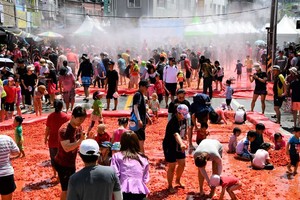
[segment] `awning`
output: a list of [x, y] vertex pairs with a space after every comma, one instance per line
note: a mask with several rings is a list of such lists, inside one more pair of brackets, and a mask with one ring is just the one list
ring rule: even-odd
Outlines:
[[13, 27], [0, 27], [0, 31], [4, 31], [4, 32], [12, 34], [17, 37], [20, 37], [25, 39], [26, 38], [32, 38], [35, 42], [39, 42], [43, 40], [43, 39], [30, 33], [24, 31], [20, 29]]

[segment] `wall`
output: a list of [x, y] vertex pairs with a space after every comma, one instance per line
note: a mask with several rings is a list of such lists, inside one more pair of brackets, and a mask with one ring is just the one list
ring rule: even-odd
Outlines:
[[1, 25], [5, 27], [14, 27], [16, 25], [15, 21], [15, 17], [14, 4], [12, 3], [7, 2], [3, 0], [0, 0], [0, 5], [3, 5], [3, 12], [4, 12], [1, 16], [2, 19], [3, 16], [4, 20], [1, 19], [1, 21], [3, 21], [3, 23]]
[[140, 4], [141, 3], [139, 8], [130, 8], [128, 5], [129, 0], [114, 0], [114, 15], [118, 16], [127, 17], [134, 17], [149, 16], [147, 15], [151, 16], [153, 12], [152, 9], [153, 9], [152, 4], [153, 6], [153, 0], [140, 0]]

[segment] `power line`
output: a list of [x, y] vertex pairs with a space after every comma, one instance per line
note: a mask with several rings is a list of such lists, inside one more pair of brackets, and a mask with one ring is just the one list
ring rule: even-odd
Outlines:
[[17, 19], [23, 21], [33, 24], [33, 22], [31, 21], [29, 21], [25, 19], [12, 15], [11, 14], [0, 11], [0, 13], [2, 13], [3, 14]]
[[[127, 19], [125, 18], [132, 19], [146, 18], [149, 19], [181, 19], [179, 18], [187, 19], [197, 17], [199, 18], [212, 17], [226, 16], [240, 14], [244, 13], [255, 12], [265, 10], [271, 8], [269, 7], [263, 7], [261, 8], [253, 9], [242, 11], [238, 11], [229, 13], [217, 14], [204, 15], [188, 16], [184, 16], [180, 17], [176, 16], [169, 16], [171, 17], [165, 16], [147, 16], [142, 17], [126, 16], [104, 16], [97, 14], [90, 14], [88, 15], [94, 17], [109, 18], [114, 18]], [[41, 12], [56, 13], [61, 11], [55, 11], [42, 9], [35, 7], [33, 8], [28, 8], [28, 10], [40, 11]], [[71, 13], [64, 13], [67, 15], [73, 15], [84, 16], [87, 14], [81, 13], [75, 13], [69, 12]], [[14, 7], [14, 5], [5, 5], [7, 6]]]

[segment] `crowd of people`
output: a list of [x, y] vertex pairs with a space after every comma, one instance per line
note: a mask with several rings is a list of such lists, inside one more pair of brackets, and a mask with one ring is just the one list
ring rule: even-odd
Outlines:
[[[229, 78], [223, 86], [224, 69], [218, 60], [210, 62], [210, 52], [198, 53], [187, 49], [178, 56], [175, 49], [168, 51], [154, 51], [152, 56], [147, 62], [138, 57], [132, 59], [129, 51], [119, 54], [116, 63], [105, 51], [99, 54], [82, 54], [81, 59], [72, 49], [55, 49], [49, 48], [42, 54], [36, 49], [31, 56], [22, 52], [16, 45], [12, 59], [16, 62], [12, 70], [5, 66], [1, 70], [0, 90], [1, 94], [1, 120], [12, 118], [16, 107], [17, 115], [14, 119], [16, 137], [15, 142], [9, 137], [0, 135], [0, 156], [1, 165], [0, 176], [0, 193], [3, 198], [11, 199], [15, 186], [13, 169], [8, 159], [11, 154], [24, 157], [21, 108], [41, 116], [43, 103], [55, 109], [47, 118], [44, 143], [48, 144], [51, 163], [53, 170], [53, 177], [58, 177], [61, 187], [61, 199], [113, 199], [144, 200], [150, 192], [146, 185], [150, 178], [149, 171], [149, 159], [144, 147], [146, 139], [146, 127], [152, 120], [151, 113], [157, 118], [161, 103], [164, 97], [168, 114], [168, 121], [162, 145], [165, 159], [167, 163], [167, 188], [170, 193], [176, 193], [173, 181], [175, 174], [175, 185], [184, 188], [181, 178], [185, 167], [187, 150], [193, 153], [195, 165], [198, 169], [200, 196], [213, 197], [216, 186], [222, 186], [220, 197], [222, 199], [226, 190], [232, 199], [237, 199], [233, 191], [238, 189], [242, 186], [237, 178], [222, 175], [222, 160], [223, 146], [218, 140], [210, 139], [209, 124], [228, 124], [224, 114], [225, 110], [232, 110], [231, 103], [234, 91], [231, 85], [234, 80], [239, 81], [242, 73], [242, 67], [246, 66], [248, 82], [256, 82], [250, 111], [254, 110], [256, 100], [261, 96], [263, 114], [265, 110], [265, 100], [267, 93], [268, 72], [263, 69], [262, 64], [253, 62], [249, 55], [243, 64], [239, 60], [236, 65], [237, 79]], [[292, 107], [295, 125], [293, 135], [286, 146], [278, 132], [274, 137], [275, 149], [286, 148], [286, 153], [291, 157], [287, 172], [296, 175], [299, 159], [298, 147], [300, 134], [299, 119], [297, 124], [297, 115], [300, 108], [300, 99], [297, 90], [299, 86], [299, 68], [294, 51], [290, 51], [292, 57], [283, 69], [279, 58], [272, 68], [275, 118], [277, 124], [281, 122], [280, 108], [286, 96], [291, 95]], [[237, 141], [242, 130], [234, 128], [232, 137], [228, 139], [229, 143], [228, 153], [235, 153], [237, 159], [249, 160], [253, 169], [273, 169], [268, 152], [272, 145], [263, 141], [264, 125], [258, 123], [255, 130], [250, 130], [243, 139]], [[137, 89], [133, 97], [132, 108], [130, 118], [120, 118], [112, 139], [107, 132], [103, 119], [102, 110], [110, 110], [110, 100], [114, 99], [113, 111], [118, 109], [118, 86], [123, 84], [130, 89]], [[88, 130], [83, 130], [82, 123], [87, 119], [87, 111], [81, 106], [74, 107], [75, 97], [75, 88], [80, 85], [84, 87], [85, 103], [89, 102], [89, 87], [92, 85], [104, 88], [106, 93], [98, 91], [93, 93], [93, 109]], [[186, 99], [184, 87], [191, 88], [191, 82], [197, 77], [197, 90], [203, 77], [203, 93], [195, 94], [191, 103]], [[226, 97], [226, 102], [216, 109], [211, 106], [213, 95], [213, 86]], [[236, 123], [244, 124], [246, 112], [242, 106], [236, 113]], [[76, 172], [76, 159], [78, 152], [84, 164], [84, 168]], [[208, 161], [212, 161], [212, 174], [210, 178], [205, 168]], [[211, 189], [209, 195], [203, 190], [204, 179]], [[96, 122], [98, 122], [96, 135], [92, 130]], [[197, 147], [192, 144], [194, 133], [196, 137]], [[106, 109], [101, 99], [106, 96]], [[62, 94], [62, 101], [56, 98], [57, 94]], [[254, 66], [256, 73], [251, 73]], [[65, 102], [65, 112], [62, 111]], [[70, 108], [71, 115], [67, 114]]]

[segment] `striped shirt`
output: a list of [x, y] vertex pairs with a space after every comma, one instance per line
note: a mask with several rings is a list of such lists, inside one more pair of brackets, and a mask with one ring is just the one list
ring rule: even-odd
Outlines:
[[10, 154], [13, 153], [18, 153], [19, 151], [19, 149], [16, 144], [12, 138], [6, 135], [0, 135], [0, 177], [2, 177], [12, 175], [14, 174], [14, 171], [10, 161]]

